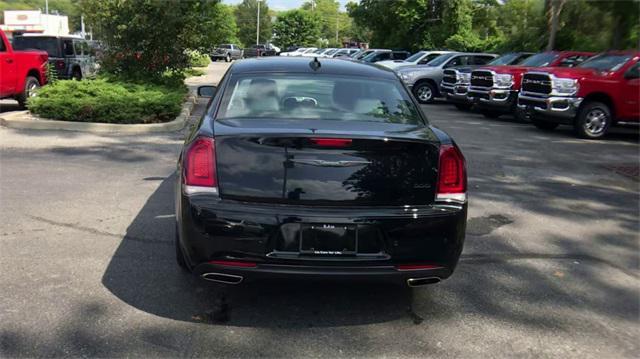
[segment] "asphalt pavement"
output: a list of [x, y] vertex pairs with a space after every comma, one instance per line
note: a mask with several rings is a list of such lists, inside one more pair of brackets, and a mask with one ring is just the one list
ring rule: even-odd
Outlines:
[[[468, 160], [470, 209], [466, 244], [459, 267], [451, 278], [439, 284], [412, 290], [389, 285], [360, 285], [272, 282], [239, 287], [228, 293], [228, 322], [214, 320], [219, 288], [181, 272], [175, 263], [173, 192], [175, 164], [186, 131], [140, 136], [100, 136], [73, 132], [0, 129], [0, 357], [66, 356], [217, 357], [540, 357], [603, 358], [636, 357], [640, 350], [639, 184], [637, 174], [640, 147], [637, 131], [620, 130], [600, 142], [575, 139], [568, 128], [545, 133], [509, 117], [491, 120], [471, 112], [462, 112], [445, 103], [422, 106], [432, 123], [452, 134]], [[217, 82], [228, 65], [217, 63], [210, 65], [207, 76], [190, 80], [190, 86]], [[207, 101], [201, 99], [191, 120], [196, 121]]]

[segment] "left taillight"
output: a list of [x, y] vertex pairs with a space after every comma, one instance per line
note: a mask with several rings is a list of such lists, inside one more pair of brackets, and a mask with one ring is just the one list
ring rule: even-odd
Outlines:
[[184, 189], [187, 194], [200, 193], [218, 193], [216, 173], [215, 142], [213, 138], [203, 137], [199, 137], [191, 143], [186, 152], [183, 163], [183, 177]]
[[464, 203], [467, 199], [466, 190], [467, 192], [467, 184], [466, 165], [464, 157], [458, 148], [452, 144], [445, 144], [440, 147], [439, 161], [438, 182], [436, 197], [436, 201], [453, 202]]

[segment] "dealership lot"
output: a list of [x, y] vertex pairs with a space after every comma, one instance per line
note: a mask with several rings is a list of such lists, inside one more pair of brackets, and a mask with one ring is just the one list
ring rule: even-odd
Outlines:
[[[510, 356], [629, 357], [638, 352], [639, 274], [638, 242], [639, 194], [637, 171], [639, 156], [638, 133], [621, 129], [601, 141], [577, 140], [567, 128], [548, 133], [506, 117], [490, 121], [478, 114], [459, 111], [449, 104], [439, 103], [422, 107], [433, 123], [453, 135], [468, 159], [470, 206], [467, 240], [461, 263], [452, 278], [440, 284], [411, 291], [391, 286], [281, 283], [263, 283], [235, 289], [230, 294], [229, 322], [219, 323], [211, 320], [217, 289], [180, 271], [175, 263], [173, 241], [173, 193], [175, 162], [185, 132], [144, 136], [100, 136], [71, 132], [19, 131], [0, 128], [0, 213], [3, 222], [0, 232], [0, 287], [3, 293], [0, 305], [0, 353], [4, 356], [297, 356]], [[192, 84], [216, 81], [228, 65], [214, 62], [207, 77]], [[200, 100], [193, 118], [201, 114], [206, 101]]]

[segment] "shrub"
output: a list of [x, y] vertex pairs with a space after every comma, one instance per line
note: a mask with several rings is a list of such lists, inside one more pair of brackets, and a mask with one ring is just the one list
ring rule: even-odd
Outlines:
[[187, 50], [187, 54], [190, 67], [206, 67], [210, 63], [210, 59], [208, 55], [200, 53], [199, 51], [195, 50]]
[[129, 124], [134, 123], [149, 123], [166, 122], [174, 119], [179, 113], [187, 91], [185, 85], [175, 86], [168, 86], [119, 82], [115, 80], [103, 78], [90, 81], [81, 81], [69, 80], [56, 82], [40, 89], [37, 96], [28, 100], [28, 108], [34, 113], [44, 118], [67, 121], [113, 123]]

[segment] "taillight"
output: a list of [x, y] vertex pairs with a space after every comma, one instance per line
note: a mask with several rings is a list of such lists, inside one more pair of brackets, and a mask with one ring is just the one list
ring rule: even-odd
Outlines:
[[211, 264], [223, 266], [232, 267], [253, 268], [257, 267], [257, 264], [253, 262], [231, 261], [225, 260], [213, 260], [208, 262]]
[[456, 146], [448, 144], [440, 146], [439, 161], [438, 182], [436, 196], [436, 201], [457, 202], [464, 203], [466, 199], [467, 180], [465, 160], [463, 155]]
[[60, 69], [64, 69], [65, 65], [65, 62], [62, 60], [57, 60], [56, 63], [56, 68]]
[[183, 179], [185, 186], [185, 192], [189, 194], [201, 192], [217, 193], [216, 163], [215, 158], [215, 148], [214, 139], [205, 137], [198, 137], [189, 147], [187, 151], [183, 162], [184, 166]]
[[330, 138], [311, 138], [310, 141], [314, 144], [318, 146], [325, 147], [346, 147], [352, 144], [352, 139]]

